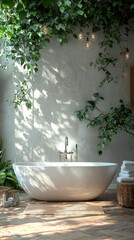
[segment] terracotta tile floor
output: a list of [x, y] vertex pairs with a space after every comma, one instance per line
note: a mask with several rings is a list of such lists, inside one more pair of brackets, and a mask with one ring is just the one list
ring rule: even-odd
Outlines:
[[91, 203], [97, 204], [103, 207], [105, 214], [96, 216], [77, 216], [73, 217], [69, 216], [60, 216], [28, 215], [23, 215], [23, 211], [29, 200], [28, 196], [24, 193], [20, 193], [20, 204], [18, 207], [10, 208], [0, 208], [0, 239], [4, 240], [13, 239], [31, 240], [35, 239], [40, 240], [46, 239], [45, 240], [102, 240], [134, 240], [134, 209], [121, 208], [117, 205], [116, 196], [116, 192], [112, 190], [108, 190], [98, 198]]

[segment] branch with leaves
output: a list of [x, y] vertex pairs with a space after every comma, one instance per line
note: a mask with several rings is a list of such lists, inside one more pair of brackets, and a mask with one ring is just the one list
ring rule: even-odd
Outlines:
[[[85, 120], [88, 122], [87, 127], [98, 127], [98, 138], [99, 142], [97, 146], [97, 150], [99, 155], [101, 155], [103, 150], [107, 143], [107, 142], [111, 142], [112, 139], [114, 135], [116, 135], [119, 131], [123, 131], [134, 136], [134, 116], [131, 110], [124, 104], [123, 100], [120, 100], [120, 106], [118, 107], [111, 107], [109, 112], [107, 113], [100, 113], [100, 111], [97, 106], [97, 103], [101, 100], [103, 100], [103, 97], [98, 94], [100, 93], [95, 93], [94, 95], [93, 93], [94, 100], [89, 100], [84, 103], [86, 104], [84, 108], [75, 112], [77, 116], [77, 117], [81, 122]], [[91, 116], [91, 112], [93, 111], [95, 110], [99, 111], [99, 113], [97, 117], [93, 118]]]
[[99, 55], [99, 56], [95, 62], [90, 62], [90, 66], [94, 66], [95, 69], [96, 67], [98, 71], [102, 71], [105, 75], [104, 79], [100, 82], [99, 87], [102, 87], [106, 82], [109, 83], [112, 81], [117, 82], [118, 76], [112, 76], [114, 75], [110, 72], [109, 67], [113, 67], [113, 69], [118, 61], [118, 58], [111, 57], [110, 58], [109, 53], [106, 53], [105, 55], [100, 52]]
[[[124, 26], [126, 37], [127, 37], [130, 30], [134, 25], [134, 24], [131, 20], [134, 14], [134, 7], [133, 0], [129, 0], [124, 2], [120, 0], [109, 1], [102, 0], [98, 1], [90, 0], [80, 0], [76, 1], [64, 0], [30, 0], [32, 1], [24, 0], [1, 0], [0, 5], [0, 39], [1, 51], [0, 56], [6, 55], [6, 59], [5, 63], [1, 64], [1, 69], [7, 69], [8, 65], [8, 60], [11, 59], [15, 62], [19, 62], [22, 67], [27, 71], [24, 81], [22, 80], [21, 84], [17, 86], [15, 96], [13, 102], [16, 107], [24, 102], [30, 109], [31, 105], [30, 98], [28, 97], [26, 84], [31, 78], [30, 76], [38, 71], [38, 61], [40, 58], [40, 50], [45, 47], [46, 48], [51, 39], [55, 36], [61, 46], [66, 43], [68, 43], [70, 34], [76, 38], [78, 37], [75, 30], [76, 26], [80, 26], [83, 31], [92, 26], [92, 32], [103, 31], [104, 39], [99, 44], [100, 49], [102, 49], [95, 63], [90, 63], [97, 69], [104, 72], [105, 76], [100, 85], [101, 86], [112, 81], [116, 81], [117, 77], [112, 75], [112, 74], [109, 70], [109, 66], [115, 67], [118, 61], [118, 57], [111, 57], [107, 55], [109, 48], [113, 48], [114, 43], [121, 45], [124, 41], [121, 36], [121, 30]], [[44, 32], [44, 25], [47, 31]], [[90, 35], [89, 30], [86, 35]]]

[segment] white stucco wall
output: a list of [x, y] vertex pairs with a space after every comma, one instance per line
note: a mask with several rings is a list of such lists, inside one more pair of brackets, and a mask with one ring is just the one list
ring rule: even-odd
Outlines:
[[[53, 39], [46, 50], [41, 50], [41, 58], [39, 62], [39, 71], [34, 74], [30, 93], [32, 97], [32, 110], [27, 110], [25, 106], [21, 106], [18, 110], [14, 109], [13, 105], [9, 105], [5, 100], [12, 99], [14, 91], [14, 83], [24, 78], [23, 74], [20, 67], [10, 67], [9, 70], [1, 75], [0, 85], [1, 115], [0, 119], [1, 125], [1, 132], [6, 150], [6, 158], [10, 159], [14, 162], [31, 161], [58, 161], [58, 150], [64, 150], [64, 140], [67, 135], [69, 139], [69, 150], [75, 151], [75, 144], [78, 143], [79, 157], [79, 161], [101, 161], [116, 162], [120, 164], [125, 159], [134, 160], [134, 138], [122, 132], [113, 138], [112, 142], [107, 144], [102, 156], [97, 155], [97, 130], [93, 128], [86, 129], [86, 123], [80, 123], [73, 112], [82, 108], [85, 101], [91, 98], [92, 94], [99, 91], [106, 100], [99, 103], [99, 107], [105, 112], [112, 106], [118, 106], [120, 97], [127, 103], [129, 103], [129, 68], [126, 70], [124, 79], [120, 78], [118, 84], [113, 83], [107, 84], [102, 88], [98, 87], [100, 80], [102, 80], [104, 75], [93, 68], [88, 67], [91, 60], [95, 60], [99, 50], [97, 43], [102, 36], [100, 32], [97, 36], [97, 41], [93, 43], [90, 49], [85, 49], [85, 39], [81, 41], [70, 37], [70, 42], [62, 47]], [[134, 51], [133, 47], [134, 37], [130, 35], [129, 42], [129, 46], [131, 57], [129, 64], [132, 65], [134, 58]], [[119, 50], [117, 46], [111, 51], [113, 56], [117, 56]], [[116, 73], [120, 73], [122, 61], [120, 56], [120, 62], [116, 69]]]

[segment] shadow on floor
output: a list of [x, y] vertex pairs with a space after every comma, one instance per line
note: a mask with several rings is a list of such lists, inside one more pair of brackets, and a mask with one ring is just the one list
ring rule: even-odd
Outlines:
[[29, 240], [34, 239], [41, 240], [45, 239], [46, 240], [90, 240], [90, 239], [94, 240], [105, 239], [114, 240], [118, 239], [125, 240], [133, 240], [134, 228], [133, 229], [134, 215], [134, 209], [128, 209], [122, 208], [117, 205], [116, 196], [116, 192], [108, 190], [94, 201], [90, 203], [98, 204], [104, 207], [107, 213], [103, 215], [93, 216], [87, 216], [83, 217], [77, 216], [74, 217], [66, 216], [36, 215], [23, 215], [23, 211], [29, 199], [25, 198], [21, 203], [19, 207], [7, 209], [1, 209], [0, 226], [0, 239], [5, 240], [9, 239], [14, 239], [18, 240], [20, 239]]

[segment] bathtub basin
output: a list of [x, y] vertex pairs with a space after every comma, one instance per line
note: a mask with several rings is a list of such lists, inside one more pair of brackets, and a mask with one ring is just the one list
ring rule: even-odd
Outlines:
[[97, 197], [105, 191], [111, 182], [116, 171], [117, 167], [117, 163], [99, 162], [28, 162], [26, 163], [14, 163], [13, 167], [18, 180], [25, 192], [31, 197], [38, 200], [55, 201], [74, 201], [91, 200]]

